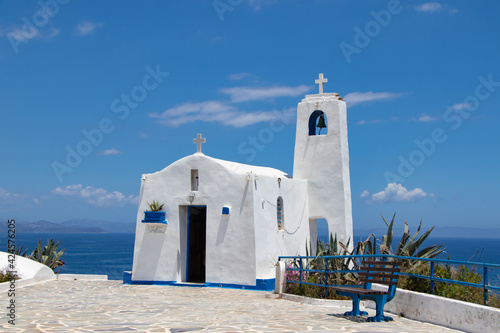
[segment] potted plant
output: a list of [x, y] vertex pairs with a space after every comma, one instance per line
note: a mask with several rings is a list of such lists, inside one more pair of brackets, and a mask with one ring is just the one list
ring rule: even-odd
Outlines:
[[148, 203], [150, 209], [149, 211], [145, 211], [145, 216], [143, 220], [141, 221], [144, 223], [162, 223], [166, 224], [167, 222], [165, 219], [165, 212], [161, 211], [164, 205], [165, 204], [159, 204], [159, 202], [157, 201], [153, 201], [152, 203]]

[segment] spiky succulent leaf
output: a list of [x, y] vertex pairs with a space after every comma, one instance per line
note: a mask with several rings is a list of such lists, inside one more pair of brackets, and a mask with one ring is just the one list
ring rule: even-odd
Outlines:
[[161, 206], [158, 201], [153, 201], [152, 203], [148, 203], [148, 205], [151, 211], [161, 211], [164, 205], [165, 204], [161, 204]]
[[416, 251], [427, 238], [430, 234], [434, 228], [433, 226], [432, 228], [427, 231], [411, 245], [408, 250], [410, 256], [414, 254]]
[[390, 252], [393, 236], [393, 227], [396, 213], [394, 213], [394, 214], [390, 223], [390, 224], [386, 221], [382, 214], [381, 213], [382, 218], [388, 227], [388, 229], [386, 237], [383, 238], [383, 245], [389, 249]]
[[409, 229], [407, 227], [408, 224], [409, 223], [405, 222], [405, 231], [403, 234], [395, 252], [395, 255], [400, 255], [407, 256], [405, 246], [406, 245], [408, 240], [410, 237]]
[[434, 258], [440, 254], [445, 251], [446, 248], [442, 245], [435, 244], [435, 245], [430, 246], [420, 251], [415, 255], [416, 257], [427, 258]]

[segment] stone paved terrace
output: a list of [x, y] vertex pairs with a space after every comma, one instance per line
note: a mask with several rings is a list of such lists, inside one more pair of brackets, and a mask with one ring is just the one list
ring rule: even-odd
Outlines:
[[[267, 292], [244, 290], [209, 288], [135, 285], [124, 285], [119, 281], [68, 281], [61, 280], [46, 282], [18, 289], [16, 293], [16, 326], [11, 326], [3, 314], [0, 326], [0, 331], [11, 332], [259, 332], [417, 332], [458, 332], [447, 328], [393, 316], [396, 321], [385, 323], [367, 323], [364, 318], [349, 319], [341, 315], [348, 309], [349, 303], [334, 302], [336, 306], [318, 305], [308, 305], [275, 298]], [[6, 293], [2, 293], [0, 299], [4, 313], [8, 301]], [[373, 310], [368, 310], [370, 315], [374, 314]]]

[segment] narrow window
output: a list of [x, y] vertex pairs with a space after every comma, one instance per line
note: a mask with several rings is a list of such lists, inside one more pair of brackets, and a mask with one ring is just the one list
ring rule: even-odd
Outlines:
[[198, 191], [199, 184], [198, 169], [191, 169], [191, 191]]
[[277, 220], [278, 230], [283, 230], [284, 228], [284, 212], [283, 208], [284, 208], [283, 204], [283, 200], [281, 196], [277, 198]]

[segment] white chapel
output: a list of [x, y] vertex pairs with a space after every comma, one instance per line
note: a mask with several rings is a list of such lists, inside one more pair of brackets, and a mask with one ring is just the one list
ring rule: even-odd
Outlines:
[[[323, 93], [323, 85], [327, 81], [321, 73], [315, 82], [319, 85], [319, 94], [308, 95], [298, 104], [293, 173], [293, 177], [277, 169], [249, 165], [226, 161], [207, 156], [202, 153], [202, 144], [206, 141], [200, 134], [193, 140], [197, 145], [196, 153], [178, 160], [160, 171], [142, 176], [138, 213], [137, 218], [132, 272], [124, 272], [124, 283], [139, 284], [197, 284], [207, 286], [269, 290], [274, 289], [275, 267], [279, 256], [294, 255], [305, 255], [306, 245], [311, 241], [315, 243], [317, 236], [317, 219], [326, 219], [330, 234], [336, 234], [339, 240], [345, 242], [353, 236], [346, 110], [346, 104], [337, 93]], [[144, 216], [154, 200], [163, 205], [162, 220], [152, 220]]]

